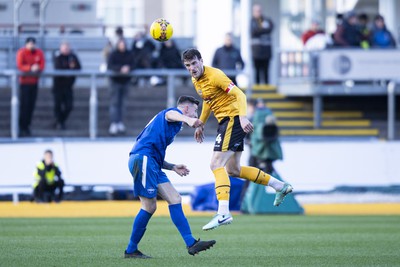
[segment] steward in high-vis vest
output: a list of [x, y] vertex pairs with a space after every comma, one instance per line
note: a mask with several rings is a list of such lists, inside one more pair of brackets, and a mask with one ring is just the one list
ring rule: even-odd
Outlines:
[[[63, 194], [64, 181], [61, 176], [61, 172], [58, 166], [53, 160], [53, 152], [50, 150], [46, 150], [44, 154], [43, 160], [37, 163], [36, 168], [34, 175], [35, 180], [33, 186], [34, 190], [33, 194], [35, 202], [49, 202], [54, 201], [58, 202], [62, 200]], [[58, 195], [55, 194], [58, 188]]]

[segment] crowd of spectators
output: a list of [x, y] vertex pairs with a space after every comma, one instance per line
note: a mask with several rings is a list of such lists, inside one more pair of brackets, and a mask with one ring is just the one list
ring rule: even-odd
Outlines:
[[[109, 135], [123, 134], [125, 130], [123, 119], [124, 99], [130, 85], [134, 85], [141, 81], [155, 85], [165, 84], [167, 82], [161, 77], [151, 77], [156, 80], [140, 77], [128, 77], [126, 74], [135, 69], [152, 69], [156, 68], [177, 69], [183, 69], [184, 67], [181, 61], [181, 51], [173, 39], [162, 43], [155, 42], [144, 32], [137, 32], [129, 43], [122, 27], [117, 27], [114, 36], [109, 39], [103, 51], [104, 61], [104, 69], [116, 73], [109, 79], [110, 103], [109, 107], [110, 121]], [[396, 42], [393, 36], [386, 26], [384, 17], [376, 14], [372, 19], [365, 13], [358, 14], [354, 11], [350, 11], [344, 14], [338, 14], [336, 18], [336, 31], [327, 35], [320, 20], [312, 20], [310, 27], [302, 34], [301, 39], [305, 49], [314, 50], [324, 49], [328, 47], [339, 48], [396, 48]], [[28, 37], [24, 46], [17, 53], [17, 67], [21, 72], [30, 73], [19, 78], [20, 91], [19, 136], [31, 136], [30, 126], [36, 102], [38, 87], [38, 75], [31, 75], [43, 71], [46, 63], [43, 51], [37, 47], [35, 38]], [[252, 56], [256, 84], [269, 83], [269, 66], [272, 55], [272, 33], [275, 25], [271, 19], [262, 14], [261, 6], [255, 3], [250, 24]], [[76, 78], [72, 76], [61, 76], [53, 78], [54, 112], [54, 128], [62, 130], [66, 129], [66, 121], [73, 108], [73, 86]], [[240, 49], [234, 46], [232, 34], [226, 33], [223, 46], [216, 48], [212, 62], [212, 66], [224, 70], [242, 70], [245, 64], [240, 53]], [[82, 68], [79, 58], [70, 48], [68, 43], [63, 42], [53, 57], [53, 65], [56, 70], [78, 70]], [[231, 80], [236, 84], [236, 76], [230, 76]]]
[[325, 31], [321, 27], [321, 23], [317, 20], [313, 20], [309, 29], [303, 33], [301, 37], [304, 47], [309, 50], [322, 49], [327, 47], [338, 48], [361, 48], [365, 49], [374, 48], [396, 48], [396, 42], [392, 34], [386, 27], [384, 17], [378, 14], [374, 16], [372, 22], [370, 22], [370, 17], [365, 13], [360, 13], [358, 14], [353, 10], [346, 13], [336, 15], [336, 30], [327, 38]]

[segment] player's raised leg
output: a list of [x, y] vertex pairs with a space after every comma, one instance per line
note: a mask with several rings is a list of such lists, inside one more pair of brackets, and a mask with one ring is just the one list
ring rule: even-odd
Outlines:
[[234, 156], [227, 162], [226, 168], [230, 176], [243, 178], [255, 183], [264, 185], [272, 187], [276, 190], [276, 194], [274, 202], [274, 206], [279, 206], [283, 201], [286, 195], [292, 192], [293, 188], [289, 183], [282, 182], [271, 175], [257, 168], [249, 166], [240, 166], [240, 160], [242, 152], [236, 152]]

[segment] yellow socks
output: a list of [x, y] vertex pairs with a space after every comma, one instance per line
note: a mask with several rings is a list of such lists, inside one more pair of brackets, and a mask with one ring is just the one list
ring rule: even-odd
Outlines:
[[230, 182], [229, 177], [224, 167], [220, 167], [222, 168], [218, 168], [213, 171], [215, 178], [215, 187], [216, 195], [218, 200], [225, 200], [229, 201], [230, 193]]
[[246, 179], [255, 183], [264, 185], [268, 185], [268, 183], [271, 177], [270, 175], [257, 168], [248, 166], [243, 166], [241, 167], [240, 176], [238, 177]]

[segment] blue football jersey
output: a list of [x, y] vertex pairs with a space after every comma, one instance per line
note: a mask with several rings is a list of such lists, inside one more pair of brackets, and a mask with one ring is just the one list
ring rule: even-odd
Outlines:
[[176, 108], [170, 108], [160, 112], [153, 117], [136, 139], [136, 142], [131, 150], [130, 154], [139, 154], [146, 155], [155, 159], [160, 165], [162, 167], [164, 160], [167, 146], [173, 142], [174, 138], [181, 129], [182, 127], [182, 122], [169, 122], [165, 119], [165, 115], [168, 111], [173, 110], [177, 111], [182, 114], [180, 110]]

